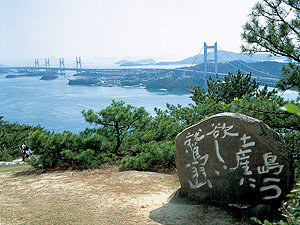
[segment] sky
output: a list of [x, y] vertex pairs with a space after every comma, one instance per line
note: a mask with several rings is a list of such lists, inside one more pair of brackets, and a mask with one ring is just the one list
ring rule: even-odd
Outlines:
[[215, 41], [224, 51], [240, 52], [242, 27], [248, 19], [248, 16], [257, 0], [118, 0], [0, 0], [0, 63], [9, 60], [29, 60], [37, 58], [54, 57], [72, 58], [81, 56], [83, 60], [95, 57], [115, 57], [124, 58], [129, 57], [152, 58], [158, 61], [163, 60], [178, 60], [197, 55], [202, 48], [205, 42], [209, 45], [214, 45]]

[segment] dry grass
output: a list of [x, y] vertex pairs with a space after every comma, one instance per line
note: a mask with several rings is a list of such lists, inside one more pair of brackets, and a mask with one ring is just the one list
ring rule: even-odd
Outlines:
[[193, 205], [180, 198], [170, 198], [180, 187], [177, 175], [169, 175], [157, 173], [131, 171], [119, 172], [116, 166], [106, 166], [100, 169], [79, 171], [57, 171], [44, 173], [30, 169], [29, 165], [13, 165], [9, 166], [0, 166], [0, 225], [31, 224], [58, 224], [99, 224], [103, 225], [122, 224], [156, 224], [177, 225], [181, 224], [232, 225], [248, 224], [222, 208], [205, 204], [199, 205]]
[[168, 197], [179, 188], [178, 180], [176, 175], [169, 175], [153, 173], [131, 171], [125, 172], [119, 172], [115, 166], [107, 166], [101, 169], [80, 171], [61, 171], [42, 173], [31, 170], [27, 165], [17, 165], [13, 166], [0, 166], [0, 201], [1, 207], [0, 220], [0, 224], [158, 224], [149, 218], [150, 211], [159, 208], [166, 202]]

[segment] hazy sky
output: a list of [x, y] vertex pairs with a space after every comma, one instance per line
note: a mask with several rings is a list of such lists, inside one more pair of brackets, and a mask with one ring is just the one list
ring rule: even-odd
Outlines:
[[0, 64], [2, 59], [29, 59], [49, 57], [63, 57], [68, 58], [78, 56], [85, 58], [91, 58], [95, 56], [111, 57], [115, 56], [122, 57], [133, 56], [151, 57], [157, 60], [164, 59], [183, 59], [198, 54], [205, 42], [209, 45], [213, 45], [216, 41], [223, 50], [240, 52], [242, 25], [247, 21], [247, 17], [257, 0], [0, 0]]

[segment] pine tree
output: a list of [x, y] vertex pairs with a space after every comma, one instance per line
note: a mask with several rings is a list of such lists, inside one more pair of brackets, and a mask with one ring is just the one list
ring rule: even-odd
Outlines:
[[300, 68], [298, 63], [300, 63], [300, 0], [263, 0], [257, 3], [252, 10], [249, 21], [243, 26], [242, 38], [246, 43], [242, 47], [242, 51], [251, 54], [261, 52], [266, 52], [276, 56], [286, 56], [291, 61], [282, 69], [284, 77], [278, 82], [277, 86], [283, 90], [296, 87], [299, 91], [300, 84], [300, 80], [299, 76], [300, 72]]
[[125, 102], [122, 101], [118, 102], [113, 100], [111, 105], [104, 109], [98, 112], [94, 112], [93, 110], [84, 111], [82, 112], [84, 116], [86, 121], [93, 124], [101, 125], [100, 130], [103, 134], [105, 134], [115, 140], [114, 154], [119, 155], [119, 149], [121, 145], [124, 138], [130, 134], [133, 130], [142, 125], [144, 118], [148, 116], [148, 114], [143, 107], [136, 108], [130, 105], [125, 105]]

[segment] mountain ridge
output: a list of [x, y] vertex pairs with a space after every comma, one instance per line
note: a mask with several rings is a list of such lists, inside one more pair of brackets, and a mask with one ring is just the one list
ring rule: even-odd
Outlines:
[[[218, 58], [217, 59], [218, 63], [227, 63], [233, 61], [242, 61], [248, 63], [262, 62], [267, 61], [285, 62], [288, 60], [284, 57], [277, 57], [268, 55], [263, 53], [250, 55], [248, 54], [240, 53], [236, 53], [228, 51], [218, 50], [217, 54]], [[157, 62], [153, 59], [142, 59], [135, 61], [121, 60], [117, 62], [115, 62], [115, 64], [119, 64], [121, 66], [130, 66], [153, 65], [185, 65], [189, 64], [193, 65], [200, 64], [204, 62], [204, 54], [199, 54], [181, 60], [175, 61], [163, 61]], [[214, 61], [215, 58], [214, 53], [208, 53], [207, 60], [210, 61]]]

